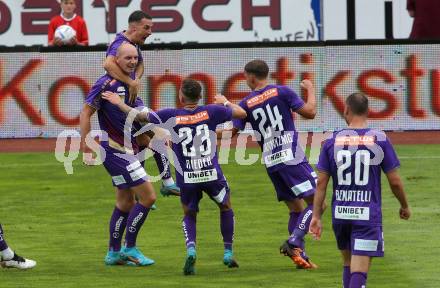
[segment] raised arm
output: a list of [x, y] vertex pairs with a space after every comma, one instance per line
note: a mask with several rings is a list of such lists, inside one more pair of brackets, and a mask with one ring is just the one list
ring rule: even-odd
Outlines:
[[229, 102], [225, 96], [220, 94], [216, 94], [218, 95], [215, 95], [215, 99], [214, 103], [217, 104], [223, 105], [232, 109], [232, 117], [236, 119], [242, 119], [246, 118], [247, 114], [245, 110], [243, 108], [236, 104]]
[[144, 123], [149, 122], [148, 119], [148, 112], [140, 112], [134, 108], [131, 107], [124, 103], [124, 102], [121, 97], [117, 94], [113, 92], [107, 91], [106, 91], [101, 94], [102, 95], [102, 99], [106, 100], [115, 105], [122, 111], [127, 114], [128, 114], [133, 111], [132, 110], [136, 111], [137, 115], [136, 113], [135, 121], [142, 122]]
[[406, 194], [404, 191], [403, 184], [401, 180], [400, 176], [398, 173], [398, 169], [394, 169], [385, 174], [386, 175], [392, 192], [399, 202], [400, 204], [399, 214], [400, 218], [406, 220], [410, 218], [411, 212], [408, 203], [407, 199]]
[[302, 88], [306, 90], [307, 99], [305, 104], [299, 109], [296, 112], [302, 116], [308, 119], [314, 119], [314, 118], [316, 114], [316, 102], [315, 89], [311, 81], [307, 79], [305, 79], [300, 84]]

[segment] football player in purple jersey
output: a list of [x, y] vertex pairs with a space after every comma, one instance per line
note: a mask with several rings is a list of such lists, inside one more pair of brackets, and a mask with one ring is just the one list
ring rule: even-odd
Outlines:
[[[109, 46], [106, 53], [106, 58], [104, 63], [104, 67], [108, 74], [115, 79], [127, 84], [129, 90], [130, 100], [131, 104], [137, 97], [140, 87], [140, 82], [144, 72], [144, 63], [140, 48], [148, 37], [152, 34], [152, 30], [153, 24], [151, 16], [140, 10], [138, 10], [131, 13], [128, 19], [128, 29], [120, 32]], [[115, 59], [118, 47], [123, 43], [130, 43], [136, 47], [139, 55], [134, 78], [128, 77], [119, 67], [116, 63]], [[168, 158], [164, 155], [152, 149], [154, 158], [163, 182], [160, 191], [163, 196], [180, 195], [180, 189], [174, 182], [172, 177]], [[142, 150], [149, 146], [152, 133], [140, 134], [136, 139]], [[141, 161], [142, 166], [144, 166], [144, 161]]]
[[[181, 187], [181, 201], [184, 212], [184, 217], [182, 223], [187, 250], [187, 254], [183, 271], [185, 275], [195, 274], [196, 251], [196, 221], [200, 201], [204, 192], [216, 203], [220, 211], [220, 228], [224, 244], [224, 252], [223, 263], [231, 268], [239, 266], [233, 257], [234, 215], [231, 204], [229, 186], [218, 162], [216, 147], [216, 135], [215, 130], [218, 125], [236, 118], [246, 118], [246, 112], [239, 106], [230, 102], [222, 95], [216, 95], [215, 100], [216, 104], [202, 105], [197, 104], [201, 98], [201, 86], [197, 81], [190, 79], [185, 79], [182, 83], [179, 93], [179, 98], [184, 108], [176, 109], [163, 109], [152, 113], [141, 112], [137, 114], [136, 119], [142, 123], [149, 122], [158, 125], [170, 131], [172, 139], [172, 148], [174, 152], [177, 184]], [[134, 109], [123, 102], [117, 94], [110, 92], [103, 94], [103, 98], [109, 101], [126, 113], [131, 113]]]
[[[316, 184], [316, 174], [310, 166], [298, 141], [298, 136], [292, 116], [293, 111], [308, 119], [313, 119], [316, 114], [316, 106], [315, 91], [311, 81], [303, 80], [300, 85], [306, 90], [307, 96], [306, 102], [287, 86], [281, 85], [273, 85], [268, 83], [269, 66], [262, 60], [253, 60], [246, 64], [244, 70], [247, 84], [253, 91], [238, 104], [247, 112], [247, 118], [234, 120], [232, 134], [235, 135], [240, 130], [244, 130], [246, 123], [249, 123], [254, 131], [262, 151], [262, 156], [268, 175], [274, 186], [278, 201], [284, 201], [289, 211], [288, 231], [290, 236], [280, 247], [280, 252], [291, 258], [298, 268], [309, 269], [318, 267], [308, 258], [305, 252], [305, 244], [304, 237], [308, 233], [313, 207], [313, 200]], [[304, 200], [307, 205], [304, 209]]]
[[393, 193], [401, 205], [399, 215], [401, 219], [408, 220], [411, 214], [406, 195], [398, 171], [400, 163], [392, 145], [384, 132], [368, 128], [367, 120], [368, 116], [368, 98], [360, 93], [354, 93], [347, 97], [344, 116], [349, 128], [334, 132], [332, 136], [324, 142], [317, 166], [318, 172], [318, 181], [314, 204], [314, 208], [310, 231], [319, 240], [322, 230], [321, 216], [323, 212], [320, 205], [324, 202], [327, 187], [330, 177], [333, 181], [332, 206], [332, 222], [338, 248], [341, 252], [343, 260], [343, 288], [359, 288], [366, 287], [367, 275], [373, 257], [384, 257], [384, 251], [382, 225], [381, 194], [381, 170], [385, 173]]
[[[86, 98], [80, 117], [80, 123], [83, 151], [87, 153], [86, 137], [88, 137], [91, 130], [91, 117], [97, 111], [99, 124], [102, 131], [106, 132], [106, 137], [101, 140], [103, 164], [112, 179], [113, 184], [116, 188], [116, 204], [110, 222], [110, 234], [109, 249], [105, 259], [106, 265], [132, 264], [143, 266], [154, 264], [153, 260], [146, 257], [140, 252], [136, 245], [137, 236], [150, 210], [156, 199], [156, 195], [153, 186], [148, 180], [147, 175], [139, 160], [135, 155], [139, 150], [139, 146], [133, 136], [133, 132], [126, 134], [124, 130], [128, 116], [109, 102], [102, 99], [102, 92], [107, 91], [112, 91], [132, 107], [143, 107], [143, 102], [139, 97], [132, 103], [129, 99], [128, 87], [125, 83], [115, 79], [110, 74], [106, 74], [98, 79]], [[131, 43], [125, 42], [119, 46], [116, 56], [116, 63], [125, 74], [134, 78], [138, 60], [138, 50]], [[125, 245], [121, 250], [121, 241], [125, 230]], [[127, 138], [130, 145], [126, 146]]]

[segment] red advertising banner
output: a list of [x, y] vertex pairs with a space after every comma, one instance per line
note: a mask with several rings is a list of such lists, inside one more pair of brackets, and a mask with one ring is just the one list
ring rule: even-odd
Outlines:
[[[264, 59], [270, 66], [270, 82], [287, 85], [303, 96], [298, 84], [305, 78], [311, 79], [317, 87], [318, 115], [314, 120], [307, 120], [295, 115], [297, 128], [301, 131], [323, 131], [336, 130], [346, 126], [342, 116], [345, 97], [356, 91], [364, 92], [370, 99], [370, 127], [386, 130], [440, 130], [440, 46], [435, 44], [423, 45], [367, 45], [345, 46], [251, 48], [160, 50], [143, 51], [145, 70], [140, 96], [148, 107], [154, 110], [178, 105], [177, 93], [181, 82], [185, 77], [195, 78], [203, 84], [203, 103], [212, 103], [215, 93], [222, 93], [236, 103], [250, 92], [244, 80], [243, 67], [249, 61], [256, 58]], [[105, 56], [103, 52], [0, 53], [0, 137], [55, 137], [65, 129], [78, 129], [80, 113], [84, 98], [96, 79], [104, 73], [102, 65]]]

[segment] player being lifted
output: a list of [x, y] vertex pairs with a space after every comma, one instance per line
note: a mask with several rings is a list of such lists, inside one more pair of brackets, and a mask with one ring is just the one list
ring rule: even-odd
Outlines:
[[[318, 267], [309, 260], [305, 252], [304, 236], [308, 233], [313, 206], [313, 197], [316, 185], [316, 174], [309, 164], [302, 149], [298, 144], [298, 135], [295, 128], [292, 116], [292, 110], [306, 118], [313, 119], [316, 113], [316, 104], [314, 88], [310, 80], [303, 80], [301, 85], [307, 92], [307, 102], [305, 103], [296, 93], [286, 86], [276, 85], [270, 85], [267, 79], [269, 71], [268, 65], [262, 60], [253, 60], [245, 65], [244, 72], [248, 86], [252, 89], [251, 93], [238, 104], [247, 112], [247, 118], [233, 121], [232, 135], [245, 128], [245, 124], [249, 122], [256, 133], [257, 139], [262, 151], [262, 156], [269, 176], [276, 190], [278, 201], [284, 201], [290, 213], [288, 224], [289, 237], [280, 248], [281, 253], [291, 258], [298, 267], [308, 269]], [[304, 210], [302, 198], [308, 204]], [[220, 138], [223, 131], [218, 131]]]
[[343, 260], [343, 288], [357, 288], [366, 287], [367, 275], [371, 262], [371, 257], [383, 257], [384, 253], [382, 225], [381, 198], [381, 169], [385, 173], [393, 193], [400, 203], [401, 207], [399, 211], [400, 218], [407, 220], [411, 214], [401, 180], [397, 170], [400, 164], [392, 145], [384, 132], [367, 128], [368, 104], [368, 99], [364, 94], [354, 93], [347, 98], [344, 116], [349, 128], [333, 133], [332, 137], [325, 141], [318, 161], [318, 182], [315, 196], [313, 216], [310, 229], [315, 238], [319, 239], [322, 231], [321, 217], [322, 213], [321, 205], [324, 201], [329, 178], [333, 178], [332, 213], [333, 228], [338, 247], [341, 252]]
[[[176, 178], [181, 191], [181, 201], [184, 212], [184, 217], [182, 223], [187, 249], [187, 255], [183, 271], [185, 275], [191, 275], [195, 273], [196, 249], [196, 219], [199, 208], [199, 202], [204, 191], [216, 203], [220, 210], [220, 226], [224, 244], [224, 254], [223, 263], [229, 267], [238, 267], [238, 263], [234, 260], [232, 247], [234, 231], [234, 215], [231, 204], [229, 186], [218, 163], [216, 147], [216, 137], [215, 130], [217, 125], [236, 118], [246, 118], [246, 113], [240, 106], [230, 103], [223, 95], [216, 95], [215, 103], [223, 105], [198, 105], [201, 95], [201, 86], [197, 81], [190, 79], [184, 79], [179, 94], [179, 99], [184, 108], [179, 109], [164, 109], [154, 113], [145, 114], [144, 112], [138, 114], [136, 119], [157, 124], [166, 123], [165, 128], [169, 129], [172, 135], [172, 148], [175, 153], [175, 162], [181, 167], [181, 171], [176, 171]], [[103, 98], [118, 106], [123, 111], [128, 113], [133, 109], [122, 101], [116, 93], [103, 93]]]
[[[105, 75], [98, 79], [86, 98], [80, 117], [81, 139], [83, 150], [87, 146], [85, 142], [91, 130], [91, 117], [97, 110], [100, 129], [107, 133], [109, 139], [102, 139], [101, 144], [105, 152], [104, 166], [112, 178], [113, 184], [116, 188], [116, 204], [110, 220], [110, 233], [109, 250], [105, 258], [105, 263], [109, 265], [126, 264], [135, 264], [139, 266], [152, 265], [154, 261], [144, 256], [136, 247], [136, 241], [138, 233], [147, 217], [150, 209], [156, 199], [154, 188], [148, 180], [147, 175], [139, 160], [134, 154], [138, 152], [139, 148], [133, 136], [133, 132], [125, 134], [124, 128], [127, 119], [127, 115], [108, 102], [102, 100], [102, 91], [114, 91], [128, 103], [134, 107], [143, 107], [143, 101], [137, 97], [133, 104], [129, 100], [128, 88], [126, 84], [113, 78], [109, 74]], [[132, 44], [125, 42], [119, 46], [115, 59], [118, 66], [125, 74], [134, 77], [138, 59], [138, 51]], [[125, 247], [121, 248], [121, 241], [125, 229]], [[132, 147], [125, 147], [126, 138], [130, 142]]]
[[[139, 91], [140, 83], [142, 77], [145, 69], [140, 47], [152, 33], [153, 22], [151, 16], [140, 10], [138, 10], [131, 13], [128, 19], [128, 29], [122, 32], [117, 34], [115, 39], [109, 46], [106, 53], [106, 58], [104, 63], [104, 67], [108, 74], [114, 78], [126, 84], [129, 88], [130, 102], [133, 103]], [[130, 43], [136, 47], [139, 55], [138, 64], [136, 67], [134, 79], [126, 75], [119, 67], [116, 63], [115, 59], [118, 48], [122, 43]], [[153, 157], [155, 160], [163, 181], [160, 191], [163, 196], [180, 195], [180, 189], [176, 185], [172, 177], [169, 162], [167, 157], [152, 149], [153, 153]], [[144, 148], [149, 147], [150, 141], [150, 137], [152, 137], [152, 133], [148, 133], [149, 135], [143, 134], [138, 136], [136, 140], [140, 145], [140, 151], [144, 150]], [[142, 165], [144, 164], [142, 160]]]

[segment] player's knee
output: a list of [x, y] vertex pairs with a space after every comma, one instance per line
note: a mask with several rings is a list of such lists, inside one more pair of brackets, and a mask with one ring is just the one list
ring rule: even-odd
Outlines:
[[300, 213], [304, 210], [303, 201], [302, 203], [301, 199], [294, 199], [296, 200], [286, 201], [285, 202], [289, 210], [289, 212], [293, 212]]
[[196, 218], [197, 216], [197, 211], [189, 209], [189, 208], [185, 209], [184, 210], [184, 215], [189, 217]]
[[118, 208], [120, 210], [124, 212], [128, 212], [132, 209], [136, 202], [134, 199], [125, 199], [123, 200], [119, 200], [116, 204], [116, 205]]
[[314, 197], [314, 195], [311, 195], [303, 198], [304, 200], [307, 204], [308, 205], [313, 205]]
[[225, 212], [223, 211], [227, 211], [232, 209], [232, 207], [231, 203], [227, 203], [223, 204], [219, 204], [219, 207], [220, 211]]
[[156, 201], [156, 194], [154, 193], [150, 193], [139, 199], [139, 201], [143, 206], [147, 207], [151, 207]]

